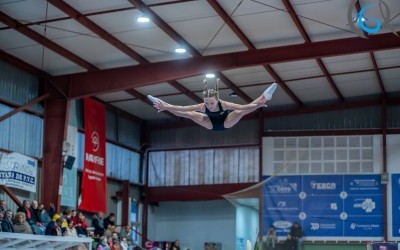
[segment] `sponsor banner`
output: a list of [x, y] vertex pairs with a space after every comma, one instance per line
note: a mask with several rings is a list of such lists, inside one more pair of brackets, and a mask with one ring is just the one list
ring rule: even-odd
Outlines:
[[[383, 223], [382, 219], [383, 211], [382, 185], [380, 183], [380, 175], [323, 175], [323, 176], [311, 175], [307, 176], [277, 176], [267, 181], [263, 186], [263, 216], [264, 220], [263, 229], [263, 233], [266, 233], [270, 224], [279, 221], [288, 222], [292, 223], [296, 221], [302, 226], [306, 236], [321, 237], [337, 236], [344, 237], [360, 236], [361, 237], [383, 237], [382, 227]], [[400, 180], [397, 189], [392, 193], [397, 194], [400, 192]], [[400, 201], [398, 201], [398, 209], [394, 212], [400, 215]], [[398, 224], [394, 231], [400, 233], [400, 229]], [[398, 221], [400, 216], [393, 217], [393, 221]], [[374, 218], [370, 221], [364, 218]], [[281, 237], [286, 234], [280, 234]], [[368, 222], [372, 223], [370, 226]]]
[[380, 179], [380, 175], [345, 175], [344, 178], [344, 188], [349, 195], [354, 194], [377, 194], [381, 195], [382, 190], [381, 187]]
[[334, 196], [311, 196], [307, 195], [306, 199], [304, 201], [305, 206], [307, 209], [308, 213], [314, 216], [320, 216], [318, 215], [329, 216], [336, 216], [338, 217], [343, 211], [343, 207], [344, 203], [342, 198], [338, 195]]
[[301, 189], [302, 189], [301, 182], [301, 176], [283, 176], [281, 177], [275, 177], [266, 182], [263, 187], [263, 192], [269, 195], [298, 195]]
[[382, 195], [362, 195], [358, 196], [349, 196], [345, 199], [344, 204], [345, 202], [345, 210], [348, 215], [368, 215], [368, 216], [372, 215], [376, 215], [380, 216], [383, 215], [383, 208], [382, 204], [383, 200], [382, 199]]
[[282, 214], [284, 214], [287, 216], [298, 216], [301, 205], [300, 203], [303, 202], [297, 197], [299, 196], [267, 196], [265, 197], [264, 198], [264, 203], [263, 210], [264, 214], [266, 214], [270, 216], [278, 216]]
[[323, 218], [319, 217], [310, 217], [305, 219], [303, 223], [303, 229], [304, 235], [309, 236], [322, 236], [320, 235], [328, 236], [343, 236], [343, 225], [342, 221], [339, 216], [336, 216], [328, 217], [327, 216]]
[[36, 193], [37, 181], [37, 170], [38, 164], [36, 159], [14, 152], [9, 154], [5, 153], [0, 153], [0, 185], [5, 185], [5, 186], [19, 189], [31, 192]]
[[400, 189], [400, 174], [392, 174], [391, 178], [392, 194], [392, 236], [395, 237], [400, 237], [400, 201], [399, 197]]
[[356, 216], [349, 216], [344, 222], [344, 232], [346, 236], [370, 237], [376, 237], [383, 236], [383, 216], [366, 216], [362, 217]]
[[331, 176], [304, 176], [303, 180], [304, 190], [308, 195], [336, 195], [342, 191], [343, 187], [343, 177], [342, 175], [334, 176], [334, 177], [330, 175]]
[[[298, 217], [292, 217], [276, 216], [273, 216], [269, 217], [264, 217], [264, 228], [268, 228], [272, 225], [276, 228], [277, 236], [287, 236], [290, 232], [290, 230], [294, 222], [299, 222], [299, 221]], [[265, 230], [264, 235], [266, 235], [266, 231]]]
[[[65, 168], [63, 170], [62, 192], [61, 197], [61, 205], [63, 206], [75, 208], [76, 207], [77, 185], [77, 168], [76, 166], [77, 162], [76, 159], [73, 166], [71, 169]], [[64, 161], [65, 161], [67, 156], [72, 156], [77, 158], [77, 141], [78, 131], [77, 127], [72, 126], [68, 125], [67, 137], [67, 141], [70, 145], [68, 150], [69, 151], [65, 152]]]
[[106, 157], [105, 124], [105, 106], [89, 98], [84, 98], [84, 114], [85, 134], [84, 167], [81, 189], [81, 202], [79, 205], [79, 209], [90, 212], [97, 212], [99, 211], [106, 212], [106, 186], [107, 182], [106, 173]]

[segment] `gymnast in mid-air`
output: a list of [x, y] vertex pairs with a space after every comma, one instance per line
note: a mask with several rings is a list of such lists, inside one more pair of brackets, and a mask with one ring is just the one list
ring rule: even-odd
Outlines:
[[219, 99], [218, 85], [220, 80], [216, 79], [216, 85], [215, 89], [209, 89], [207, 81], [205, 78], [204, 83], [203, 98], [205, 103], [185, 106], [179, 106], [170, 104], [158, 98], [148, 95], [149, 100], [153, 102], [153, 105], [159, 112], [164, 111], [168, 111], [177, 116], [187, 118], [192, 120], [196, 123], [210, 130], [217, 131], [222, 131], [232, 127], [245, 115], [261, 107], [267, 107], [265, 103], [272, 98], [272, 95], [278, 85], [274, 83], [259, 97], [249, 104], [242, 105], [229, 102]]

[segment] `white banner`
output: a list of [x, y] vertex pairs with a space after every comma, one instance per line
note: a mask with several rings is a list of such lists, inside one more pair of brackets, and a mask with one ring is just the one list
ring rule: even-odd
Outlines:
[[0, 153], [0, 185], [4, 185], [6, 186], [24, 190], [31, 192], [36, 193], [37, 177], [37, 166], [38, 164], [36, 159], [14, 152], [9, 154], [5, 153]]

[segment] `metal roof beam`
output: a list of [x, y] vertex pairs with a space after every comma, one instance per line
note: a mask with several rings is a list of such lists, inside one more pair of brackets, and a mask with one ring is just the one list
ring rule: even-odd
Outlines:
[[17, 31], [33, 40], [67, 59], [88, 70], [89, 71], [96, 71], [99, 69], [93, 65], [62, 47], [51, 40], [47, 38], [33, 30], [23, 25], [19, 22], [4, 13], [0, 11], [0, 21], [5, 24]]
[[148, 64], [101, 70], [97, 72], [89, 72], [58, 76], [51, 78], [56, 82], [62, 84], [70, 84], [70, 98], [77, 98], [133, 88], [141, 86], [199, 75], [211, 71], [218, 71], [244, 67], [248, 67], [263, 64], [269, 64], [311, 59], [373, 51], [400, 48], [400, 39], [391, 33], [373, 35], [370, 39], [364, 39], [356, 37], [309, 43], [284, 46], [271, 48], [260, 49], [252, 51], [237, 52], [199, 57], [177, 60], [152, 63]]
[[[295, 11], [292, 5], [289, 0], [283, 0], [283, 2], [292, 20], [299, 31], [303, 39], [304, 39], [306, 43], [310, 43], [312, 42], [308, 34]], [[335, 93], [338, 98], [343, 102], [344, 101], [344, 97], [343, 96], [334, 82], [333, 78], [332, 78], [323, 62], [320, 58], [316, 58], [316, 60], [319, 66], [327, 80], [330, 86]]]

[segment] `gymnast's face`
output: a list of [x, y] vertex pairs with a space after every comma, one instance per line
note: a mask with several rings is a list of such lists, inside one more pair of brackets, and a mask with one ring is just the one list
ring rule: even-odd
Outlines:
[[204, 97], [204, 102], [206, 106], [209, 110], [215, 110], [217, 106], [218, 102], [216, 98], [217, 97]]

